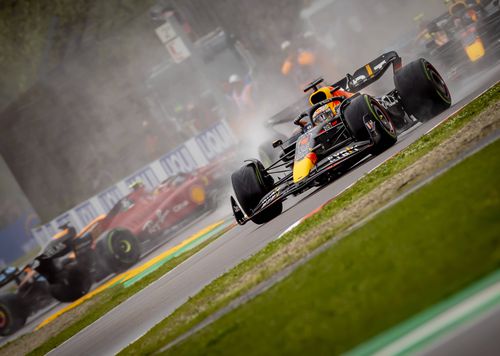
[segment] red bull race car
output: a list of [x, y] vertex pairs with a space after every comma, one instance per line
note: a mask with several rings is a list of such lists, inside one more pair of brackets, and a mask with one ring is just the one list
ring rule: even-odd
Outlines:
[[429, 21], [421, 20], [421, 30], [417, 37], [416, 48], [424, 56], [430, 59], [446, 71], [446, 78], [451, 79], [460, 79], [489, 63], [498, 59], [500, 52], [500, 9], [498, 1], [449, 0], [448, 5], [448, 11]]
[[[368, 64], [331, 85], [321, 86], [323, 79], [318, 79], [306, 87], [304, 91], [313, 90], [309, 98], [310, 107], [294, 119], [290, 118], [297, 127], [297, 131], [285, 141], [279, 140], [274, 142], [273, 147], [280, 150], [279, 158], [266, 167], [257, 159], [247, 160], [245, 165], [232, 173], [231, 180], [235, 196], [230, 198], [232, 209], [237, 222], [242, 225], [250, 220], [257, 224], [264, 224], [282, 213], [284, 200], [289, 196], [299, 194], [313, 187], [323, 185], [330, 182], [369, 154], [376, 155], [397, 142], [397, 127], [405, 127], [411, 114], [413, 121], [430, 119], [450, 107], [451, 103], [450, 93], [443, 79], [431, 63], [421, 58], [403, 66], [402, 61], [398, 54], [393, 51], [384, 54]], [[395, 88], [382, 97], [374, 97], [358, 92], [379, 79], [392, 64]]]

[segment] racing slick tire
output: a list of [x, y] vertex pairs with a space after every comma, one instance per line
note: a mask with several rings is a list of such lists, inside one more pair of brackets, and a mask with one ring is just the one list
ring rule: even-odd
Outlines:
[[[248, 216], [252, 216], [252, 210], [258, 205], [260, 201], [271, 189], [274, 182], [272, 177], [265, 173], [263, 165], [260, 160], [242, 167], [231, 175], [232, 186], [237, 199], [242, 209]], [[282, 201], [274, 204], [251, 218], [252, 222], [259, 225], [268, 222], [281, 214], [283, 207]]]
[[6, 336], [11, 335], [20, 329], [25, 325], [28, 314], [19, 299], [19, 297], [15, 294], [10, 293], [0, 296], [0, 336]]
[[98, 241], [98, 248], [99, 254], [110, 271], [117, 273], [124, 271], [137, 263], [141, 255], [141, 250], [139, 242], [135, 235], [127, 229], [116, 229], [103, 233], [104, 237]]
[[369, 95], [364, 94], [355, 97], [343, 111], [343, 115], [346, 125], [356, 141], [362, 141], [371, 139], [370, 133], [365, 124], [365, 120], [372, 120], [375, 124], [375, 128], [377, 135], [375, 135], [376, 141], [371, 153], [378, 154], [394, 144], [397, 140], [397, 136], [396, 129], [388, 113], [378, 101]]
[[450, 107], [452, 102], [450, 93], [446, 84], [441, 76], [431, 63], [421, 58], [404, 66], [395, 72], [394, 79], [394, 83], [406, 113], [414, 115], [420, 121], [424, 121], [428, 120], [444, 111]]
[[57, 282], [50, 285], [49, 289], [52, 296], [57, 300], [61, 302], [72, 302], [87, 294], [92, 285], [92, 279], [89, 271], [79, 266], [72, 266], [63, 272], [63, 276], [57, 280]]

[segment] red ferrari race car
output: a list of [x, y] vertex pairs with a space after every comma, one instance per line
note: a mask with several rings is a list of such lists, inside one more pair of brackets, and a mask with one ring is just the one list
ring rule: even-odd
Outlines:
[[98, 218], [85, 229], [90, 233], [100, 257], [99, 261], [104, 262], [100, 272], [106, 275], [110, 272], [119, 272], [135, 264], [148, 245], [158, 245], [165, 237], [173, 234], [204, 214], [216, 207], [217, 196], [223, 184], [218, 174], [222, 168], [217, 165], [203, 167], [192, 173], [182, 173], [168, 178], [152, 191], [147, 191], [143, 183], [137, 182], [131, 186], [131, 193], [119, 200], [107, 214]]
[[446, 70], [445, 75], [446, 79], [456, 80], [465, 79], [470, 75], [496, 62], [500, 53], [500, 7], [498, 1], [485, 0], [481, 1], [463, 0], [446, 1], [448, 8], [447, 12], [429, 21], [425, 21], [422, 14], [416, 18], [420, 21], [421, 30], [417, 37], [416, 43], [411, 44], [412, 49], [418, 51], [418, 56], [422, 56], [430, 59]]
[[140, 254], [138, 244], [143, 242], [173, 233], [183, 227], [188, 223], [214, 207], [214, 202], [208, 191], [210, 181], [207, 175], [181, 174], [168, 178], [152, 191], [147, 191], [143, 184], [139, 182], [133, 183], [132, 192], [117, 202], [111, 210], [98, 224], [100, 235], [105, 235], [113, 254], [123, 254], [123, 258], [130, 253], [136, 259]]

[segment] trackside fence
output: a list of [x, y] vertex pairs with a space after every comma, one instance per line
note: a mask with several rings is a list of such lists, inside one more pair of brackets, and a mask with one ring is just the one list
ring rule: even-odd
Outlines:
[[78, 231], [99, 215], [107, 213], [117, 201], [129, 193], [129, 185], [138, 180], [142, 181], [148, 189], [152, 189], [165, 179], [179, 173], [187, 173], [209, 163], [225, 152], [238, 142], [226, 121], [222, 120], [211, 127], [172, 150], [156, 160], [138, 170], [119, 182], [84, 201], [45, 224], [31, 230], [35, 238], [40, 245], [46, 244], [57, 231], [59, 226], [67, 222], [71, 223]]

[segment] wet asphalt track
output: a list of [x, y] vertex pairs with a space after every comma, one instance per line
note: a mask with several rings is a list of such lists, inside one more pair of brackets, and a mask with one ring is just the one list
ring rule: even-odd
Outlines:
[[428, 122], [412, 129], [400, 138], [397, 144], [385, 152], [353, 170], [322, 190], [310, 191], [300, 196], [291, 198], [285, 202], [283, 214], [267, 224], [259, 227], [251, 223], [235, 228], [155, 282], [120, 305], [51, 352], [50, 355], [110, 355], [116, 353], [141, 336], [157, 323], [166, 317], [215, 278], [258, 251], [299, 219], [336, 195], [382, 162], [413, 142], [455, 111], [500, 79], [500, 64], [493, 68], [475, 76], [469, 82], [467, 86], [463, 86], [452, 92], [455, 103], [448, 111]]

